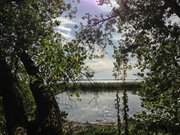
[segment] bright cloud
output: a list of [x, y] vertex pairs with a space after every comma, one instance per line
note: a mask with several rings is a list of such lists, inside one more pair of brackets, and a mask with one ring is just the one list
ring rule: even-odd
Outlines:
[[101, 58], [88, 61], [87, 61], [86, 65], [90, 67], [89, 68], [95, 72], [94, 77], [96, 79], [113, 79], [112, 73], [113, 67], [113, 59], [110, 57], [106, 56], [102, 58]]
[[170, 24], [171, 25], [176, 25], [180, 26], [180, 18], [175, 14], [172, 15], [168, 18], [164, 21], [166, 21], [166, 25]]
[[111, 61], [114, 61], [110, 58], [106, 56], [105, 57], [97, 59], [90, 61], [87, 62], [87, 66], [89, 66], [89, 68], [93, 70], [93, 71], [97, 73], [102, 72], [110, 72], [108, 71], [112, 72], [113, 68], [113, 62]]
[[56, 18], [61, 21], [61, 24], [70, 24], [74, 25], [78, 23], [73, 20], [66, 17], [58, 17], [60, 18]]
[[[113, 66], [113, 61], [114, 61], [112, 57], [105, 56], [105, 57], [89, 61], [88, 61], [86, 65], [90, 67], [89, 68], [95, 72], [94, 77], [96, 79], [114, 79], [113, 75], [112, 77], [113, 71], [112, 73], [113, 69], [114, 65]], [[136, 74], [140, 71], [136, 68], [135, 68], [132, 70], [129, 69], [127, 72], [127, 77], [126, 79], [130, 81], [132, 80], [139, 79], [140, 79]], [[131, 63], [135, 63], [133, 62], [131, 61]]]
[[60, 33], [65, 39], [72, 39], [74, 36], [73, 32], [74, 33], [73, 27], [75, 27], [73, 26], [77, 24], [75, 21], [66, 17], [60, 17], [56, 19], [60, 21], [60, 26], [56, 27], [55, 30], [55, 31]]

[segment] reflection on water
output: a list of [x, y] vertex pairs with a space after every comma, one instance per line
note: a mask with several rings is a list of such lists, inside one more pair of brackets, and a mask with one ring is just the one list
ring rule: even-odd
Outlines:
[[[116, 122], [116, 115], [115, 104], [116, 92], [114, 91], [112, 92], [80, 92], [80, 97], [74, 96], [70, 96], [73, 94], [70, 92], [65, 92], [60, 94], [56, 96], [60, 109], [67, 112], [68, 114], [68, 119], [73, 121], [82, 122], [92, 122], [90, 123], [99, 122]], [[140, 97], [132, 93], [133, 92], [128, 92], [129, 117], [130, 116], [131, 117], [136, 113], [142, 111]], [[122, 97], [123, 93], [124, 92], [120, 91], [118, 96]], [[122, 103], [122, 99], [121, 102]], [[121, 105], [122, 108], [122, 104]]]

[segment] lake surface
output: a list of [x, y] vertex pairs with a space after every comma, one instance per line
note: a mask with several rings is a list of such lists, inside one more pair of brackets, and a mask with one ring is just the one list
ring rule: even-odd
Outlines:
[[[56, 98], [59, 105], [60, 109], [68, 113], [68, 115], [67, 119], [72, 121], [83, 122], [81, 123], [88, 122], [92, 123], [107, 122], [116, 122], [116, 118], [117, 114], [116, 112], [115, 105], [116, 91], [110, 91], [112, 92], [106, 91], [102, 91], [104, 92], [79, 92], [79, 94], [74, 93], [73, 97], [71, 92], [65, 92], [57, 95]], [[140, 97], [130, 91], [128, 91], [128, 98], [129, 112], [129, 116], [132, 117], [136, 113], [142, 111]], [[122, 99], [123, 91], [119, 91], [119, 95], [121, 99], [121, 108], [123, 107], [122, 104]]]

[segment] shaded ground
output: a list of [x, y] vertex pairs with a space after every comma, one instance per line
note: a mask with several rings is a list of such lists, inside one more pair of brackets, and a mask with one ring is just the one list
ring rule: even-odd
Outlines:
[[66, 135], [115, 135], [117, 131], [115, 123], [84, 123], [74, 122], [70, 121], [72, 122], [67, 122], [64, 124], [64, 128]]

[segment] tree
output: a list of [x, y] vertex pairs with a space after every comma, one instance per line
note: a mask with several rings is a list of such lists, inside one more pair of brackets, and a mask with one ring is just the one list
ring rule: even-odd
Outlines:
[[[172, 1], [137, 1], [133, 3], [128, 6], [132, 7], [132, 11], [127, 19], [127, 23], [125, 29], [131, 26], [131, 30], [125, 34], [126, 36], [125, 40], [123, 41], [126, 49], [125, 53], [133, 53], [137, 57], [139, 69], [148, 71], [144, 78], [145, 78], [144, 85], [140, 93], [143, 98], [143, 105], [148, 111], [145, 116], [142, 116], [143, 120], [149, 121], [150, 125], [149, 130], [159, 130], [168, 133], [177, 134], [179, 129], [179, 119], [180, 119], [178, 115], [180, 106], [178, 102], [179, 98], [179, 69], [178, 59], [179, 55], [179, 26], [174, 23], [168, 23], [168, 19], [173, 22], [174, 21], [170, 17], [174, 16], [179, 17], [179, 11], [178, 2]], [[144, 75], [140, 74], [142, 76]]]
[[[127, 54], [123, 54], [122, 52], [120, 54], [120, 50], [121, 51], [123, 50], [123, 46], [119, 46], [119, 48], [114, 48], [114, 58], [115, 58], [113, 74], [115, 77], [115, 79], [118, 79], [122, 81], [122, 83], [125, 83], [127, 77], [128, 63], [128, 56]], [[124, 131], [124, 135], [128, 135], [129, 134], [128, 119], [129, 119], [128, 112], [129, 111], [128, 104], [128, 99], [127, 90], [126, 86], [123, 86], [122, 88], [123, 92], [122, 103], [123, 103], [123, 107], [122, 111], [123, 117]]]
[[64, 43], [60, 35], [54, 32], [54, 27], [60, 24], [56, 19], [66, 8], [62, 0], [48, 1], [41, 0], [35, 1], [34, 0], [20, 1], [4, 0], [0, 2], [0, 45], [0, 94], [2, 97], [4, 114], [5, 114], [6, 127], [8, 135], [18, 134], [18, 132], [26, 132], [26, 134], [42, 135], [57, 134], [62, 134], [62, 117], [57, 103], [54, 96], [54, 90], [52, 86], [60, 81], [74, 80], [80, 78], [82, 72], [86, 72], [87, 68], [83, 65], [86, 58], [86, 49], [75, 40], [69, 43]]
[[[144, 125], [144, 129], [150, 131], [157, 133], [159, 132], [170, 133], [174, 135], [178, 134], [179, 130], [180, 118], [179, 113], [180, 109], [179, 98], [180, 93], [179, 86], [180, 70], [179, 66], [180, 62], [180, 48], [179, 44], [180, 26], [176, 22], [180, 17], [180, 2], [175, 0], [162, 0], [158, 1], [152, 0], [148, 0], [144, 1], [140, 0], [131, 0], [127, 1], [121, 0], [116, 2], [120, 6], [113, 9], [109, 16], [104, 17], [86, 17], [88, 23], [87, 27], [82, 30], [86, 32], [87, 37], [92, 37], [91, 43], [105, 43], [101, 41], [106, 41], [105, 45], [106, 44], [109, 44], [107, 39], [111, 38], [114, 31], [113, 26], [119, 29], [117, 32], [121, 33], [121, 37], [119, 40], [119, 46], [118, 53], [114, 54], [117, 56], [122, 55], [134, 57], [138, 60], [136, 64], [140, 71], [139, 75], [144, 78], [143, 85], [140, 94], [143, 100], [143, 106], [148, 110], [137, 117], [139, 122], [140, 121], [143, 123], [150, 123]], [[115, 66], [116, 69], [118, 64], [122, 65], [121, 60], [117, 58]], [[84, 38], [88, 43], [90, 38]], [[88, 30], [92, 32], [88, 35]], [[98, 36], [95, 34], [100, 33]], [[101, 3], [102, 5], [107, 3]]]
[[178, 116], [180, 107], [179, 102], [179, 60], [179, 26], [172, 21], [176, 21], [171, 18], [172, 17], [180, 18], [178, 10], [179, 11], [180, 7], [178, 6], [179, 2], [171, 0], [173, 1], [133, 1], [129, 2], [130, 12], [126, 19], [126, 24], [120, 26], [122, 31], [127, 29], [129, 30], [124, 33], [125, 39], [121, 40], [121, 44], [125, 45], [125, 51], [122, 53], [128, 54], [132, 54], [136, 57], [138, 61], [137, 65], [141, 71], [147, 70], [149, 71], [143, 74], [138, 74], [145, 78], [142, 89], [140, 93], [143, 99], [143, 104], [147, 111], [144, 115], [144, 113], [139, 117], [151, 124], [149, 124], [148, 130], [152, 130], [154, 132], [158, 132], [162, 131], [166, 133], [171, 133], [174, 135], [178, 134], [180, 117]]

